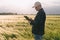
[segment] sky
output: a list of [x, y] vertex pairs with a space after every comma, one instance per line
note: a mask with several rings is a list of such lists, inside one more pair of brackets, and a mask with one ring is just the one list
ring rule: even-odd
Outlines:
[[36, 14], [36, 10], [33, 8], [31, 7], [35, 5], [33, 4], [37, 1], [41, 2], [42, 6], [46, 13], [47, 14], [60, 14], [60, 0], [0, 0], [0, 13], [4, 13], [2, 12], [8, 13], [9, 12], [21, 14]]

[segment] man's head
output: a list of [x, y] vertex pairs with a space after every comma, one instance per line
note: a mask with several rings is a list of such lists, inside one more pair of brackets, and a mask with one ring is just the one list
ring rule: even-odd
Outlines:
[[42, 7], [40, 2], [35, 2], [34, 6], [32, 7], [36, 9], [36, 11], [39, 11]]

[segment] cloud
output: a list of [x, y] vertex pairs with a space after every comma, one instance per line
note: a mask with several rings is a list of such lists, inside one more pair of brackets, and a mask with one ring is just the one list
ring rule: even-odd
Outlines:
[[46, 13], [49, 14], [60, 14], [60, 6], [54, 6], [52, 7], [44, 8]]
[[57, 14], [55, 13], [59, 14], [60, 12], [60, 0], [0, 0], [0, 12], [11, 12], [24, 13], [34, 13], [35, 15], [36, 11], [31, 7], [34, 5], [34, 2], [39, 1], [40, 1], [43, 7], [47, 14], [49, 13], [53, 14], [51, 13]]

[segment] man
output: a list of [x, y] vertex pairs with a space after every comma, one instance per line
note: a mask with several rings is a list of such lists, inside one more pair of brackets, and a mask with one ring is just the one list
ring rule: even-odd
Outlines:
[[33, 20], [26, 16], [24, 16], [30, 23], [32, 26], [32, 32], [35, 38], [35, 40], [42, 40], [42, 36], [44, 35], [44, 32], [45, 28], [44, 30], [45, 26], [46, 15], [42, 7], [40, 2], [35, 2], [34, 6], [32, 7], [36, 9], [37, 12], [38, 10], [38, 12], [34, 20]]

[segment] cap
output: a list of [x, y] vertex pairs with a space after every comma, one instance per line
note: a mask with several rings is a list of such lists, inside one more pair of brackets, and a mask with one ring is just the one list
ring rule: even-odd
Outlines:
[[36, 7], [42, 4], [38, 1], [36, 2], [35, 2], [34, 6], [32, 8]]

